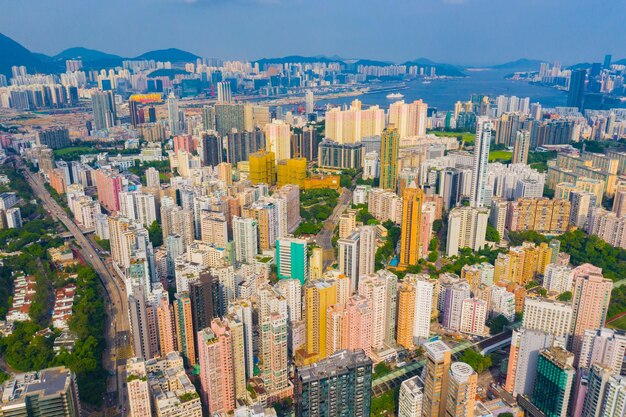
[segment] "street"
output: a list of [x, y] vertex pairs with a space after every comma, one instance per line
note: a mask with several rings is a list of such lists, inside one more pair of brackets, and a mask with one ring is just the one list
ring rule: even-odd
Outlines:
[[317, 235], [315, 239], [316, 243], [323, 249], [324, 255], [324, 267], [326, 268], [334, 262], [335, 258], [332, 243], [333, 232], [339, 221], [340, 217], [347, 208], [350, 207], [352, 200], [352, 191], [349, 189], [344, 187], [338, 201], [338, 203], [330, 217], [324, 221], [324, 225], [320, 232]]
[[[79, 251], [84, 261], [92, 266], [98, 275], [105, 290], [107, 319], [105, 326], [106, 349], [104, 354], [103, 365], [111, 377], [107, 380], [107, 397], [112, 393], [118, 393], [113, 402], [121, 406], [121, 411], [128, 408], [125, 401], [120, 401], [120, 397], [124, 399], [125, 370], [118, 351], [131, 349], [129, 337], [130, 329], [128, 316], [127, 299], [124, 286], [119, 285], [114, 271], [110, 270], [100, 257], [94, 242], [85, 236], [81, 230], [53, 198], [43, 185], [43, 181], [38, 174], [32, 174], [26, 167], [21, 167], [21, 170], [28, 181], [37, 197], [42, 201], [44, 207], [53, 218], [63, 223], [73, 236], [79, 246]], [[126, 346], [118, 343], [119, 339], [126, 342]], [[127, 336], [122, 338], [117, 336], [121, 334]]]

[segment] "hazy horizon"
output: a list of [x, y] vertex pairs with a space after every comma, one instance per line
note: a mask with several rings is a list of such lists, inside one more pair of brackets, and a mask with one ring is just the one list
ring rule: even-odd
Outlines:
[[84, 47], [131, 58], [150, 50], [176, 47], [204, 57], [247, 60], [293, 55], [314, 56], [320, 55], [402, 62], [424, 57], [440, 62], [471, 66], [492, 65], [524, 58], [575, 64], [581, 62], [602, 62], [605, 53], [613, 54], [614, 60], [626, 58], [626, 29], [622, 23], [626, 12], [626, 2], [613, 0], [591, 5], [585, 0], [529, 0], [522, 2], [498, 0], [391, 0], [386, 2], [350, 0], [136, 0], [129, 1], [65, 0], [5, 2], [0, 19], [1, 32], [33, 51], [53, 55], [71, 47]]

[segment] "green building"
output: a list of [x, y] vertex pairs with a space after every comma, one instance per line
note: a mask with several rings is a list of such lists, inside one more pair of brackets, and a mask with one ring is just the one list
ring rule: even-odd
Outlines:
[[276, 259], [277, 271], [279, 279], [298, 279], [302, 285], [309, 279], [309, 270], [307, 248], [307, 243], [304, 239], [288, 238], [282, 238], [276, 240]]
[[399, 133], [393, 124], [390, 124], [389, 127], [384, 130], [381, 137], [380, 172], [380, 188], [387, 190], [391, 190], [395, 191], [397, 187], [398, 162], [399, 150]]
[[573, 367], [574, 355], [560, 347], [555, 347], [542, 351], [539, 356], [537, 366], [537, 374], [531, 400], [534, 405], [548, 417], [566, 417], [568, 414], [568, 407], [573, 383], [575, 376], [575, 371]]

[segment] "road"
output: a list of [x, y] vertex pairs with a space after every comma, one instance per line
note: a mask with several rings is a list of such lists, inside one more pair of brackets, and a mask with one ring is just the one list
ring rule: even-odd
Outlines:
[[334, 250], [332, 243], [333, 232], [337, 225], [340, 217], [347, 208], [351, 205], [352, 199], [352, 191], [349, 189], [344, 187], [331, 216], [327, 219], [326, 219], [322, 228], [316, 237], [315, 240], [318, 246], [322, 248], [324, 252], [324, 266], [325, 268], [333, 263], [335, 259]]
[[119, 405], [121, 410], [127, 409], [125, 389], [125, 366], [118, 352], [130, 350], [130, 328], [128, 314], [127, 299], [125, 288], [117, 278], [116, 274], [99, 256], [99, 249], [94, 242], [85, 236], [81, 230], [67, 214], [63, 208], [54, 200], [44, 186], [42, 178], [37, 174], [33, 174], [23, 166], [21, 170], [36, 195], [53, 218], [63, 223], [80, 247], [79, 252], [84, 260], [94, 268], [104, 288], [107, 299], [106, 306], [107, 320], [105, 327], [106, 348], [103, 360], [103, 366], [111, 376], [107, 382], [107, 389], [108, 395], [117, 393], [118, 398], [110, 398], [110, 403]]

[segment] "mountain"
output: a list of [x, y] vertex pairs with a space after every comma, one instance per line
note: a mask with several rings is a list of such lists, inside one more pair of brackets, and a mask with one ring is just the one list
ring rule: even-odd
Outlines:
[[175, 48], [168, 48], [170, 49], [165, 49], [150, 51], [132, 59], [139, 60], [152, 60], [166, 62], [164, 61], [177, 62], [194, 62], [200, 57], [192, 53]]
[[584, 63], [579, 63], [572, 65], [566, 68], [571, 70], [578, 69], [587, 69], [591, 68], [592, 64], [587, 62], [582, 62]]
[[365, 59], [360, 59], [355, 62], [354, 61], [354, 65], [359, 66], [359, 65], [372, 66], [376, 66], [383, 67], [391, 65], [393, 65], [393, 63], [388, 61], [381, 61]]
[[517, 60], [508, 62], [501, 64], [491, 66], [488, 68], [499, 70], [522, 71], [538, 71], [542, 62], [546, 61], [523, 58]]
[[0, 73], [11, 77], [11, 66], [25, 66], [30, 73], [57, 73], [63, 69], [56, 64], [51, 62], [47, 62], [43, 60], [41, 54], [33, 53], [17, 42], [1, 33], [0, 34]]
[[620, 60], [619, 60], [612, 62], [612, 64], [621, 65], [626, 65], [626, 59], [622, 59]]
[[80, 59], [84, 62], [88, 62], [92, 61], [114, 59], [122, 59], [120, 56], [106, 53], [101, 51], [96, 50], [82, 47], [73, 47], [65, 50], [54, 56], [55, 59], [62, 61], [70, 59]]
[[421, 57], [415, 60], [406, 62], [402, 65], [411, 66], [428, 66], [436, 68], [436, 74], [442, 76], [463, 77], [467, 75], [464, 71], [462, 67], [456, 65], [443, 63], [439, 63], [426, 58]]

